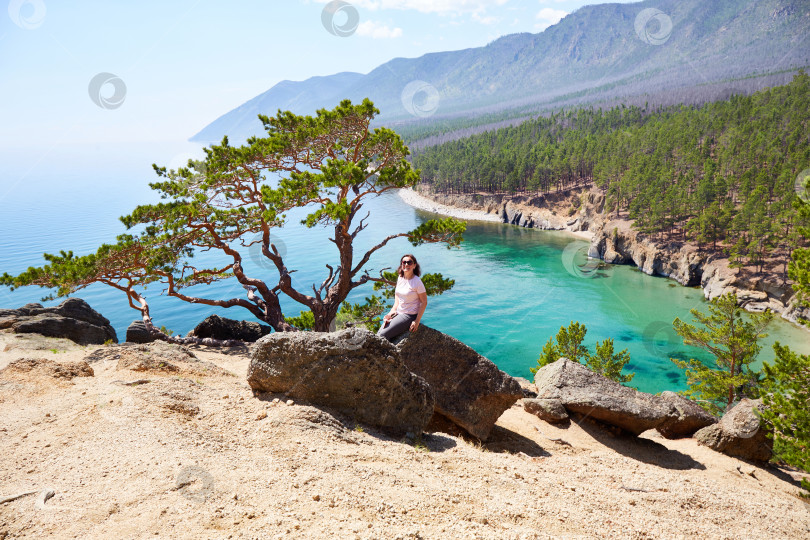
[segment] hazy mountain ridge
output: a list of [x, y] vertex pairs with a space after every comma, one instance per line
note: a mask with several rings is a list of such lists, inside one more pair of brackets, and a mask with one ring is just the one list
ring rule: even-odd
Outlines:
[[[380, 121], [404, 123], [423, 120], [408, 113], [402, 101], [403, 90], [410, 81], [422, 80], [438, 90], [438, 105], [431, 119], [519, 107], [540, 110], [552, 106], [551, 101], [558, 99], [558, 106], [663, 92], [792, 67], [810, 65], [810, 47], [801, 44], [810, 27], [810, 4], [797, 0], [722, 0], [710, 2], [699, 0], [648, 0], [634, 4], [605, 4], [581, 8], [539, 34], [522, 33], [504, 36], [483, 47], [446, 52], [430, 53], [414, 59], [396, 58], [365, 74], [343, 73], [295, 82], [285, 81], [222, 116], [191, 138], [198, 142], [218, 141], [225, 133], [237, 141], [262, 130], [256, 114], [274, 114], [278, 108], [308, 115], [322, 107], [333, 107], [342, 97], [358, 101], [368, 96], [381, 109]], [[636, 17], [647, 8], [660, 9], [672, 22], [671, 33], [651, 22], [646, 28], [663, 43], [655, 46], [642, 40], [635, 31]], [[578, 92], [583, 94], [560, 102], [562, 97]], [[417, 93], [415, 100], [426, 97]]]

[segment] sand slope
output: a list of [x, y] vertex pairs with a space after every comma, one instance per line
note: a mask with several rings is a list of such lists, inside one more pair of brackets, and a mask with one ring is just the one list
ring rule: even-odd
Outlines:
[[[400, 440], [314, 407], [255, 398], [245, 382], [247, 350], [188, 349], [193, 355], [175, 355], [170, 370], [162, 358], [133, 364], [131, 352], [110, 354], [111, 347], [79, 347], [64, 340], [0, 333], [0, 370], [19, 358], [40, 358], [67, 364], [89, 357], [94, 376], [54, 377], [54, 369], [8, 370], [0, 373], [0, 499], [31, 491], [36, 492], [0, 505], [0, 538], [540, 538], [569, 536], [613, 538], [810, 538], [810, 507], [796, 496], [798, 490], [788, 471], [758, 467], [698, 446], [694, 440], [668, 441], [648, 433], [638, 439], [617, 435], [586, 420], [554, 428], [525, 412], [519, 403], [502, 416], [490, 442], [484, 445], [445, 433], [426, 434], [421, 444]], [[43, 502], [42, 491], [53, 490], [53, 497]]]

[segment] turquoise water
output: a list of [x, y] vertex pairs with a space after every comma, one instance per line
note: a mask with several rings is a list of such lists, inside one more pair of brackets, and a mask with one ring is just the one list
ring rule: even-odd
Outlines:
[[[373, 272], [396, 265], [401, 254], [414, 251], [425, 272], [439, 272], [456, 280], [454, 289], [429, 301], [424, 323], [462, 340], [512, 375], [531, 377], [529, 370], [547, 339], [572, 320], [583, 322], [589, 330], [584, 343], [592, 349], [594, 342], [612, 336], [617, 349], [627, 348], [632, 358], [628, 370], [637, 373], [632, 384], [645, 392], [684, 388], [685, 379], [669, 358], [705, 357], [696, 349], [684, 347], [670, 325], [676, 316], [690, 321], [690, 308], [707, 309], [701, 289], [681, 287], [671, 280], [647, 276], [632, 267], [600, 265], [584, 257], [588, 243], [565, 233], [540, 231], [490, 223], [470, 222], [463, 246], [452, 251], [436, 244], [413, 248], [400, 238], [376, 254], [367, 267]], [[16, 273], [42, 262], [41, 253], [69, 249], [83, 254], [125, 230], [116, 219], [139, 203], [156, 200], [146, 183], [154, 179], [150, 162], [165, 164], [188, 159], [188, 147], [181, 144], [130, 148], [57, 148], [37, 161], [37, 154], [21, 160], [19, 152], [0, 161], [0, 177], [2, 181], [0, 225], [4, 240], [0, 247], [0, 272]], [[326, 276], [325, 264], [335, 260], [335, 251], [324, 229], [306, 229], [298, 224], [301, 214], [291, 215], [289, 226], [278, 233], [279, 244], [286, 252], [296, 286], [305, 290]], [[392, 192], [365, 205], [371, 212], [368, 229], [358, 237], [358, 251], [376, 244], [382, 236], [397, 231], [406, 231], [435, 216], [410, 208]], [[251, 318], [247, 311], [188, 304], [161, 296], [159, 288], [147, 292], [155, 322], [183, 334], [212, 312], [232, 318]], [[109, 319], [122, 340], [129, 323], [139, 314], [127, 306], [123, 293], [104, 286], [92, 286], [78, 293]], [[771, 345], [776, 339], [805, 354], [810, 353], [810, 334], [780, 320], [772, 323], [759, 360], [772, 360]], [[29, 288], [12, 292], [0, 287], [0, 307], [10, 308], [41, 299], [45, 291]], [[222, 299], [243, 294], [242, 287], [232, 281], [193, 291]], [[248, 257], [245, 268], [254, 275], [272, 277], [272, 269], [257, 256]], [[286, 313], [296, 314], [302, 307], [290, 301], [282, 302]], [[353, 302], [372, 292], [369, 288], [355, 292]]]

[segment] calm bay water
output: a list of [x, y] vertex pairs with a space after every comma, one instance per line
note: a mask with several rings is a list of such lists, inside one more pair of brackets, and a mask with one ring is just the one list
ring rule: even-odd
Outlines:
[[[404, 240], [397, 240], [375, 255], [367, 267], [374, 273], [381, 268], [395, 266], [402, 252], [415, 252], [424, 272], [438, 272], [457, 281], [455, 287], [444, 295], [430, 298], [424, 323], [462, 340], [512, 375], [528, 377], [544, 342], [572, 320], [583, 322], [589, 330], [584, 343], [592, 349], [595, 341], [613, 337], [616, 349], [627, 348], [632, 358], [629, 369], [637, 374], [632, 384], [645, 392], [684, 388], [685, 380], [669, 357], [707, 359], [696, 349], [683, 346], [670, 324], [677, 317], [691, 321], [689, 309], [707, 310], [701, 289], [681, 287], [671, 280], [647, 276], [632, 267], [603, 265], [594, 270], [583, 255], [588, 243], [563, 233], [532, 230], [491, 223], [470, 222], [462, 248], [450, 250], [436, 244], [413, 248]], [[64, 147], [47, 150], [17, 151], [0, 156], [0, 232], [0, 272], [18, 273], [31, 265], [41, 265], [41, 254], [66, 249], [82, 255], [125, 231], [117, 218], [138, 204], [157, 200], [146, 184], [155, 178], [150, 163], [177, 166], [199, 151], [185, 143], [131, 147]], [[293, 213], [286, 228], [278, 232], [279, 245], [286, 249], [295, 284], [303, 291], [326, 276], [325, 264], [335, 260], [335, 250], [323, 228], [307, 229], [298, 224], [303, 213]], [[391, 232], [406, 231], [435, 216], [410, 208], [392, 193], [366, 203], [370, 225], [358, 238], [358, 250], [369, 247]], [[252, 318], [248, 311], [187, 304], [161, 295], [158, 288], [146, 292], [155, 322], [183, 334], [212, 312], [231, 318]], [[108, 287], [94, 285], [76, 293], [112, 321], [120, 340], [138, 313], [128, 307], [124, 294]], [[810, 334], [780, 320], [772, 323], [759, 360], [772, 360], [772, 343], [777, 340], [805, 354], [810, 353]], [[40, 299], [46, 291], [28, 288], [12, 292], [0, 287], [0, 308], [11, 308]], [[240, 296], [244, 291], [235, 281], [191, 291], [214, 298]], [[255, 275], [272, 277], [272, 268], [257, 255], [249, 257], [246, 268]], [[290, 301], [282, 302], [286, 313], [296, 314], [302, 307]], [[349, 298], [355, 302], [372, 293], [370, 286]]]

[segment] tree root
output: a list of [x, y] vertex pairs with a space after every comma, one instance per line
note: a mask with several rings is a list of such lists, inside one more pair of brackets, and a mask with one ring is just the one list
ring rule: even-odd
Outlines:
[[7, 497], [1, 498], [0, 499], [0, 504], [5, 504], [26, 496], [30, 495], [35, 494], [38, 492], [36, 491], [29, 491], [27, 492], [19, 493], [19, 494]]
[[41, 491], [35, 490], [21, 493], [8, 497], [0, 498], [0, 504], [5, 504], [29, 495], [31, 495], [39, 493], [35, 504], [38, 509], [45, 509], [45, 503], [50, 499], [55, 496], [55, 491], [51, 489], [46, 489]]

